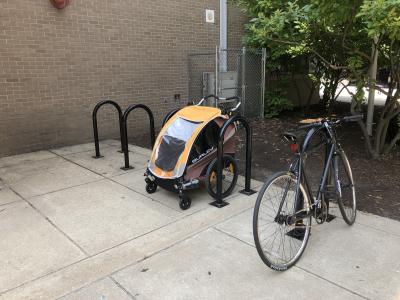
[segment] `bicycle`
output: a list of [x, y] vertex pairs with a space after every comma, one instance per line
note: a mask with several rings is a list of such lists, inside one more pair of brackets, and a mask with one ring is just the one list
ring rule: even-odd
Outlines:
[[[329, 212], [329, 198], [333, 197], [337, 200], [339, 208], [344, 220], [348, 225], [352, 225], [356, 218], [356, 197], [353, 177], [350, 165], [342, 146], [338, 143], [335, 127], [344, 122], [356, 121], [362, 119], [363, 115], [356, 115], [334, 120], [326, 119], [299, 127], [298, 130], [307, 130], [306, 135], [300, 147], [296, 133], [286, 132], [283, 136], [290, 144], [291, 151], [297, 156], [290, 166], [289, 171], [279, 172], [271, 176], [262, 187], [258, 195], [253, 214], [253, 236], [258, 253], [264, 263], [269, 267], [278, 271], [283, 271], [289, 269], [299, 260], [305, 249], [310, 235], [312, 216], [319, 225], [327, 220]], [[321, 145], [325, 146], [325, 156], [323, 170], [316, 196], [314, 197], [304, 170], [306, 157], [309, 152]], [[311, 148], [311, 142], [317, 135], [323, 136], [322, 141]]]

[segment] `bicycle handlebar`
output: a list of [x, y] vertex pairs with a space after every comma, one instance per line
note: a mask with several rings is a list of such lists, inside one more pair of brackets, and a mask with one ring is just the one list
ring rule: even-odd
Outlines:
[[217, 96], [212, 94], [207, 96], [206, 96], [201, 99], [197, 104], [194, 105], [199, 106], [204, 102], [204, 101], [210, 98], [213, 98], [217, 100], [221, 99]]
[[218, 100], [221, 99], [217, 96], [212, 94], [209, 95], [204, 97], [203, 99], [206, 100], [210, 98], [213, 98]]
[[319, 122], [315, 122], [310, 124], [304, 125], [298, 127], [298, 130], [303, 130], [315, 127], [318, 127], [322, 125], [322, 123], [320, 120]]
[[231, 96], [233, 97], [229, 97], [224, 100], [230, 101], [228, 100], [238, 100], [239, 102], [240, 98], [237, 96]]
[[234, 96], [226, 98], [221, 98], [215, 95], [212, 94], [204, 97], [196, 104], [194, 105], [198, 106], [202, 105], [202, 103], [206, 100], [210, 98], [213, 98], [217, 100], [226, 100], [228, 101], [233, 100], [237, 100], [238, 102], [238, 104], [233, 108], [228, 111], [232, 112], [236, 111], [241, 105], [241, 102], [239, 97], [238, 96]]
[[365, 116], [362, 114], [358, 114], [360, 115], [346, 116], [345, 117], [338, 119], [334, 120], [330, 119], [324, 119], [320, 121], [305, 125], [298, 127], [298, 130], [303, 130], [315, 127], [319, 127], [323, 125], [323, 123], [328, 123], [332, 125], [336, 125], [345, 122], [353, 122], [361, 120]]

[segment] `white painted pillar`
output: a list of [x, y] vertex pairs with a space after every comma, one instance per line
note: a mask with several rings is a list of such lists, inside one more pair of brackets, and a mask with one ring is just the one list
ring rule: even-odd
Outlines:
[[[227, 21], [228, 16], [227, 11], [227, 0], [220, 0], [220, 45], [219, 43], [220, 50], [223, 49], [227, 49], [227, 35], [228, 25]], [[223, 50], [220, 54], [220, 71], [223, 72], [227, 71], [227, 52]]]
[[[374, 111], [375, 93], [375, 89], [371, 87], [369, 89], [368, 103], [367, 124], [367, 131], [370, 136], [372, 135], [372, 131], [373, 119]], [[378, 54], [378, 50], [376, 49], [375, 48], [374, 44], [378, 43], [378, 38], [374, 36], [374, 43], [372, 47], [372, 49], [373, 61], [370, 70], [370, 81], [374, 82], [375, 81], [376, 81], [377, 70]]]

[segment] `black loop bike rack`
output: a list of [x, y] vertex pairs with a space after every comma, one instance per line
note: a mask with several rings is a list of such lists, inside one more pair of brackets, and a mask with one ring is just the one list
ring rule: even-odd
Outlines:
[[148, 106], [141, 104], [133, 104], [135, 105], [130, 105], [125, 111], [123, 115], [122, 119], [124, 140], [125, 144], [123, 148], [125, 164], [124, 167], [121, 167], [122, 170], [126, 170], [133, 169], [133, 167], [129, 165], [129, 156], [127, 126], [127, 119], [130, 113], [131, 112], [136, 109], [140, 108], [146, 111], [148, 115], [150, 124], [150, 129], [151, 147], [153, 148], [155, 141], [155, 136], [154, 117], [152, 112]]
[[238, 115], [231, 118], [226, 121], [220, 129], [218, 142], [217, 149], [217, 197], [215, 201], [209, 204], [219, 208], [224, 207], [230, 203], [223, 201], [222, 192], [222, 180], [223, 158], [223, 150], [225, 133], [228, 127], [235, 122], [243, 125], [246, 131], [246, 158], [245, 181], [245, 188], [239, 192], [249, 196], [257, 192], [251, 189], [251, 172], [252, 150], [252, 132], [248, 122], [244, 117]]
[[95, 150], [95, 156], [92, 157], [98, 159], [99, 158], [103, 157], [100, 153], [99, 141], [98, 130], [97, 119], [97, 115], [98, 111], [103, 105], [110, 104], [116, 108], [118, 112], [119, 122], [120, 132], [121, 148], [121, 152], [123, 152], [124, 148], [124, 144], [123, 123], [123, 116], [121, 108], [117, 103], [111, 100], [103, 100], [98, 103], [95, 107], [92, 114], [93, 130], [94, 134]]
[[164, 126], [172, 116], [176, 114], [180, 109], [181, 108], [176, 108], [178, 109], [174, 109], [169, 112], [164, 118], [162, 123], [162, 127], [164, 127]]

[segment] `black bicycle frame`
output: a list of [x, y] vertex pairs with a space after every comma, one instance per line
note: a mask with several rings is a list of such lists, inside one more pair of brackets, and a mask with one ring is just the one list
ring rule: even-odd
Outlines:
[[[300, 203], [299, 197], [300, 193], [300, 186], [302, 183], [311, 202], [311, 209], [305, 216], [303, 212], [297, 212], [291, 216], [293, 221], [294, 222], [298, 221], [313, 214], [315, 208], [320, 202], [322, 198], [322, 195], [325, 191], [329, 177], [329, 172], [332, 166], [333, 158], [340, 146], [336, 141], [336, 133], [332, 128], [324, 123], [321, 127], [310, 129], [306, 136], [298, 154], [299, 156], [297, 160], [291, 165], [290, 171], [297, 175], [297, 180], [295, 196], [296, 202], [295, 207], [295, 211], [300, 211], [304, 203]], [[305, 158], [309, 152], [326, 144], [326, 151], [324, 163], [323, 172], [315, 200], [312, 194], [312, 191], [304, 169], [304, 162]], [[324, 141], [309, 149], [310, 141], [319, 130], [323, 130], [325, 139]], [[278, 210], [277, 216], [281, 215], [281, 211], [285, 197], [284, 196]]]

